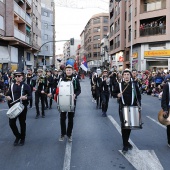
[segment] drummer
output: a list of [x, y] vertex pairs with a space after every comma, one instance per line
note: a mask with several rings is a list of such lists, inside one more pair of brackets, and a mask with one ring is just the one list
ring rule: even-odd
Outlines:
[[[16, 138], [13, 144], [15, 146], [19, 145], [22, 146], [25, 144], [26, 128], [26, 120], [27, 110], [27, 106], [29, 102], [28, 102], [31, 98], [32, 97], [31, 92], [30, 86], [29, 86], [23, 82], [24, 73], [20, 70], [17, 70], [17, 71], [13, 73], [16, 81], [14, 82], [16, 83], [12, 83], [9, 89], [9, 90], [6, 95], [6, 99], [8, 100], [9, 104], [10, 107], [11, 107], [18, 102], [20, 101], [16, 99], [21, 99], [24, 106], [24, 108], [22, 112], [15, 118], [11, 119], [9, 119], [9, 124], [12, 131]], [[19, 119], [20, 129], [20, 133], [17, 127], [16, 123], [17, 118]], [[15, 103], [12, 104], [10, 104], [12, 102], [13, 102]]]
[[[130, 70], [129, 69], [125, 69], [122, 74], [122, 78], [123, 78], [121, 83], [117, 83], [113, 91], [113, 97], [116, 98], [120, 98], [119, 103], [119, 113], [121, 124], [121, 130], [122, 134], [123, 146], [122, 152], [125, 153], [129, 150], [130, 150], [134, 147], [129, 143], [130, 132], [131, 134], [131, 129], [125, 129], [124, 124], [122, 109], [125, 106], [136, 106], [141, 105], [141, 95], [138, 87], [136, 83], [132, 83], [132, 75]], [[136, 86], [133, 87], [137, 90], [133, 90], [133, 88], [132, 84]], [[120, 89], [119, 87], [123, 88], [122, 89], [122, 93], [121, 94]]]
[[[74, 111], [72, 112], [68, 112], [68, 122], [67, 131], [66, 128], [66, 116], [67, 112], [60, 112], [60, 121], [61, 131], [61, 135], [59, 139], [59, 141], [64, 141], [65, 135], [67, 135], [69, 143], [70, 142], [72, 142], [72, 134], [73, 124], [73, 120], [75, 112]], [[62, 77], [60, 81], [71, 81], [73, 82], [74, 94], [74, 102], [76, 102], [77, 96], [81, 93], [81, 89], [79, 81], [77, 78], [73, 77], [73, 67], [71, 65], [67, 65], [65, 68], [66, 76]], [[68, 97], [70, 97], [69, 95]], [[75, 104], [76, 106], [76, 103]]]

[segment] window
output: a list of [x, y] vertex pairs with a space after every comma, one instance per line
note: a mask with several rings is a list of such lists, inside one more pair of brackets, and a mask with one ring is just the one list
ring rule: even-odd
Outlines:
[[103, 38], [106, 38], [107, 36], [108, 35], [103, 35]]
[[48, 40], [48, 35], [46, 34], [44, 34], [44, 40]]
[[43, 15], [44, 13], [44, 16], [48, 17], [48, 12], [44, 11]]
[[93, 48], [96, 49], [96, 48], [100, 48], [100, 44], [93, 44]]
[[27, 61], [31, 61], [31, 54], [27, 52], [26, 55], [26, 57]]
[[45, 51], [48, 51], [48, 47], [47, 44], [44, 48]]
[[100, 32], [100, 27], [94, 27], [93, 30], [93, 32]]
[[0, 14], [0, 29], [4, 30], [4, 19]]
[[38, 18], [36, 16], [36, 25], [38, 28]]
[[93, 24], [101, 23], [100, 22], [100, 18], [97, 18], [93, 19]]
[[108, 17], [104, 17], [103, 20], [104, 23], [108, 23]]
[[107, 32], [108, 31], [108, 27], [106, 26], [104, 26], [103, 29], [103, 31]]
[[44, 28], [47, 29], [48, 29], [48, 24], [46, 23], [44, 23]]
[[36, 44], [38, 44], [38, 35], [36, 35]]
[[100, 35], [97, 35], [93, 37], [93, 40], [100, 40]]

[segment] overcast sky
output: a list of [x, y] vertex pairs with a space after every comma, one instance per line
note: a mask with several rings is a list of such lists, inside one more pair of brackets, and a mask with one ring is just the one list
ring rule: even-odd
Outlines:
[[[59, 2], [60, 0], [55, 0], [56, 2], [56, 16], [55, 21], [56, 37], [56, 41], [59, 40], [68, 40], [71, 38], [80, 39], [80, 35], [88, 21], [91, 17], [92, 15], [103, 12], [108, 12], [109, 6], [109, 0], [70, 0], [70, 4], [69, 7], [62, 7], [65, 6], [64, 1], [62, 0], [60, 4]], [[56, 54], [62, 54], [63, 52], [63, 44], [65, 43], [61, 42], [63, 43], [56, 43]], [[83, 7], [83, 9], [79, 9], [82, 7]], [[70, 8], [70, 7], [74, 7], [75, 8]], [[66, 1], [69, 2], [69, 0]]]

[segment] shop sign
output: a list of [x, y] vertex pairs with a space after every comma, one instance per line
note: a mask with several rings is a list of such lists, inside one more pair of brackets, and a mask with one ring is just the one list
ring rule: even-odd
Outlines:
[[151, 51], [144, 51], [144, 56], [147, 57], [155, 57], [160, 56], [158, 57], [163, 56], [168, 56], [166, 57], [170, 56], [170, 50], [155, 50]]
[[132, 54], [133, 59], [134, 58], [138, 58], [138, 53], [136, 52]]

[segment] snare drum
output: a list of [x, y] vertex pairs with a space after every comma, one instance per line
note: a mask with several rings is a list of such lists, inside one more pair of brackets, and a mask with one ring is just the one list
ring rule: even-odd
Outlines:
[[58, 109], [61, 112], [74, 112], [74, 92], [73, 85], [72, 81], [64, 82], [66, 81], [60, 81], [59, 84], [59, 92], [57, 101]]
[[123, 120], [123, 127], [121, 128], [128, 129], [140, 129], [142, 128], [141, 115], [140, 111], [139, 110], [138, 106], [125, 106], [122, 108]]
[[9, 118], [12, 119], [17, 117], [24, 109], [24, 105], [19, 102], [15, 104], [6, 112], [8, 113], [6, 113]]

